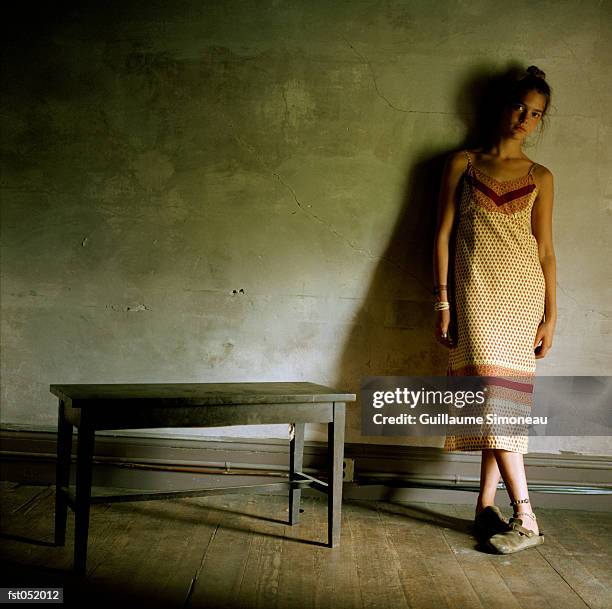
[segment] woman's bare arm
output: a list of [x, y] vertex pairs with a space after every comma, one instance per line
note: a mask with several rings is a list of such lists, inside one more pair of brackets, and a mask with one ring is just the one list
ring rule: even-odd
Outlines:
[[545, 280], [545, 321], [542, 329], [538, 330], [535, 347], [541, 340], [542, 346], [536, 349], [536, 358], [543, 358], [552, 345], [552, 337], [557, 318], [556, 289], [556, 258], [553, 245], [552, 216], [554, 192], [553, 174], [547, 168], [540, 166], [538, 173], [538, 195], [534, 204], [531, 217], [532, 231], [538, 244], [539, 258]]
[[[438, 203], [436, 232], [434, 242], [433, 263], [434, 285], [448, 285], [449, 253], [450, 240], [456, 213], [457, 191], [461, 177], [467, 168], [467, 158], [463, 152], [455, 152], [447, 157], [442, 177]], [[451, 314], [447, 311], [440, 311], [437, 317], [436, 330], [437, 339], [444, 343], [443, 337], [447, 332]], [[440, 288], [439, 300], [448, 301], [448, 291]]]
[[449, 244], [456, 212], [456, 198], [459, 181], [467, 166], [467, 159], [461, 151], [449, 155], [446, 161], [442, 177], [438, 203], [437, 222], [436, 234], [434, 244], [434, 285], [447, 285], [449, 257]]

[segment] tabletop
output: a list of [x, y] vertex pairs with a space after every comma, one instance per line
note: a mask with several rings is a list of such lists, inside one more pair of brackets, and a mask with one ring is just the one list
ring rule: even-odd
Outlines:
[[356, 394], [345, 392], [326, 386], [309, 382], [233, 382], [229, 383], [147, 383], [85, 384], [50, 384], [50, 392], [75, 407], [85, 407], [89, 405], [113, 403], [117, 404], [129, 401], [164, 403], [171, 405], [218, 405], [273, 404], [351, 402], [356, 400]]

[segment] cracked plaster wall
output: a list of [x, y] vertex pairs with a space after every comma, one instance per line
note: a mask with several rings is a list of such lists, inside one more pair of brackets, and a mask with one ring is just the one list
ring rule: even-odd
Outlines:
[[[556, 178], [555, 236], [558, 264], [559, 323], [552, 354], [537, 365], [540, 374], [608, 374], [611, 366], [610, 327], [611, 100], [604, 76], [610, 69], [610, 2], [523, 2], [509, 20], [505, 2], [230, 2], [153, 2], [91, 3], [51, 12], [44, 23], [18, 28], [9, 42], [3, 86], [2, 303], [1, 422], [32, 427], [56, 425], [56, 400], [48, 391], [49, 383], [112, 382], [309, 380], [357, 392], [363, 375], [443, 375], [447, 353], [432, 341], [429, 287], [435, 187], [427, 160], [441, 157], [461, 144], [465, 131], [465, 84], [470, 73], [503, 68], [510, 59], [539, 65], [547, 71], [556, 96], [548, 134], [529, 154], [552, 170]], [[600, 438], [532, 439], [531, 450], [611, 454], [610, 442]], [[403, 439], [362, 438], [358, 406], [348, 414], [347, 441], [402, 443]], [[216, 430], [230, 436], [288, 437], [285, 426]], [[323, 427], [311, 426], [307, 438], [324, 439]], [[439, 447], [441, 437], [411, 441]]]

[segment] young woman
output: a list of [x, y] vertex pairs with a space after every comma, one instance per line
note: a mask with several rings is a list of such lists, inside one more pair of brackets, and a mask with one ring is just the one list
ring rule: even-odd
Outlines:
[[[482, 376], [501, 380], [488, 387], [489, 410], [502, 409], [504, 414], [529, 413], [536, 361], [546, 356], [552, 345], [556, 319], [556, 265], [552, 234], [553, 175], [547, 168], [532, 161], [522, 150], [526, 138], [540, 127], [550, 103], [551, 91], [543, 72], [531, 65], [521, 78], [512, 81], [505, 94], [492, 137], [481, 149], [457, 151], [447, 158], [441, 186], [434, 254], [435, 331], [436, 339], [449, 348], [448, 375]], [[499, 553], [510, 553], [543, 543], [544, 538], [530, 504], [523, 459], [528, 443], [527, 435], [479, 434], [446, 436], [444, 450], [482, 450], [480, 490], [475, 511], [475, 532]], [[500, 475], [510, 496], [515, 515], [507, 521], [494, 502]]]

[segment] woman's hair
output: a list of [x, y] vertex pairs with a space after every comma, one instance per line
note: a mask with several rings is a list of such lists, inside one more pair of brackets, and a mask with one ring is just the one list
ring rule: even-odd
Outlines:
[[536, 66], [530, 65], [523, 75], [512, 83], [509, 91], [508, 102], [512, 103], [523, 96], [527, 91], [535, 90], [543, 95], [547, 101], [543, 110], [542, 116], [544, 116], [551, 100], [551, 89], [545, 79], [545, 73]]

